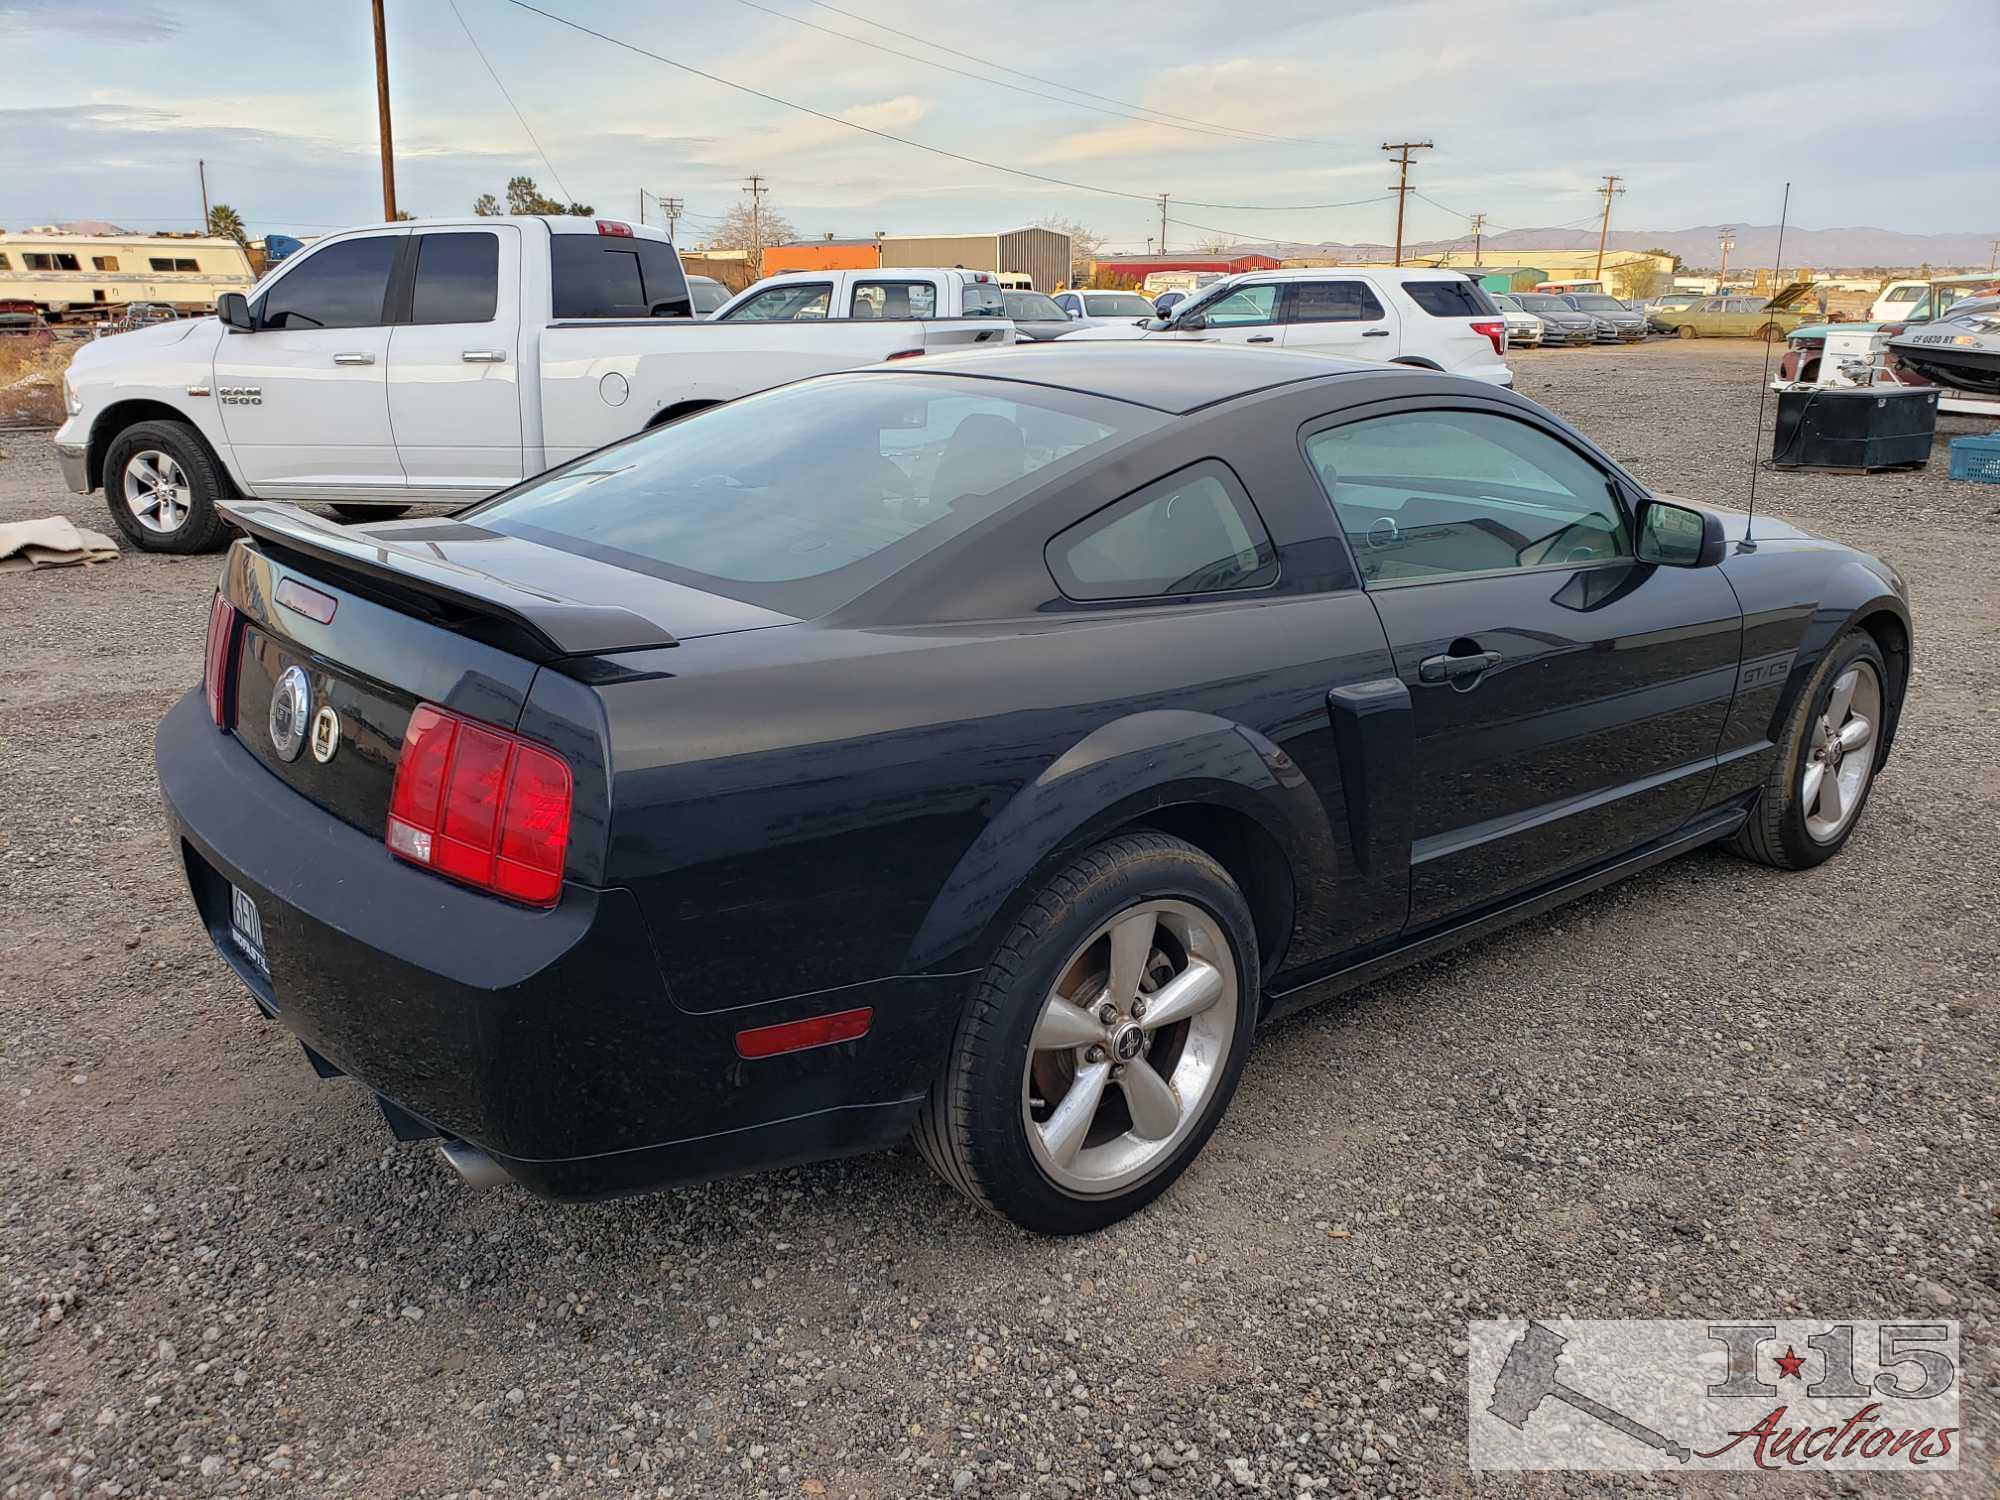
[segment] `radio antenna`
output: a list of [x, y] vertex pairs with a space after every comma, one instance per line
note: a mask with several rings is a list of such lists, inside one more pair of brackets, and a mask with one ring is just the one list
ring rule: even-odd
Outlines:
[[[1763, 419], [1769, 387], [1769, 370], [1772, 342], [1768, 337], [1764, 342], [1764, 353], [1756, 428], [1753, 434], [1753, 452], [1745, 530], [1742, 546], [1745, 550], [1755, 550], [1752, 534], [1758, 473], [1762, 466], [1757, 456], [1761, 449], [1763, 436]], [[1782, 273], [1784, 240], [1788, 217], [1790, 184], [1787, 180], [1784, 190], [1776, 253], [1776, 263], [1773, 269], [1773, 296], [1777, 293], [1776, 279]]]

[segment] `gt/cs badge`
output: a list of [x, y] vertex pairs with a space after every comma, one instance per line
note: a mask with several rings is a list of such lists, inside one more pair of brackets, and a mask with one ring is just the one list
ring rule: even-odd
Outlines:
[[313, 720], [311, 738], [311, 751], [316, 762], [323, 764], [330, 762], [338, 748], [340, 727], [337, 714], [331, 706], [323, 706]]
[[304, 742], [310, 713], [311, 699], [309, 681], [302, 667], [294, 665], [285, 669], [274, 688], [268, 715], [268, 730], [272, 745], [281, 759], [288, 762], [296, 759]]

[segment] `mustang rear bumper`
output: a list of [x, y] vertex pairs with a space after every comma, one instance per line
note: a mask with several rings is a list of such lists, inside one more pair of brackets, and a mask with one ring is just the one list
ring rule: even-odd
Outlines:
[[[484, 1149], [515, 1181], [552, 1198], [605, 1196], [888, 1145], [903, 1136], [951, 1031], [962, 980], [922, 975], [702, 1014], [679, 1009], [667, 993], [637, 901], [628, 891], [568, 885], [555, 910], [532, 911], [453, 884], [391, 858], [381, 841], [339, 821], [275, 778], [236, 738], [214, 729], [198, 689], [176, 704], [156, 731], [155, 759], [177, 854], [211, 941], [264, 1009], [316, 1053], [418, 1121]], [[750, 1062], [735, 1053], [737, 1031], [864, 1004], [876, 1010], [870, 1033], [856, 1041]], [[231, 885], [257, 903], [268, 975], [230, 934]]]

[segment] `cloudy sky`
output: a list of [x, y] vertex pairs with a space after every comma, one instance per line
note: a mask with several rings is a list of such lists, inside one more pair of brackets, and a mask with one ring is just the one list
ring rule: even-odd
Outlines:
[[[1613, 224], [1631, 228], [1774, 221], [1782, 183], [1792, 179], [1794, 223], [1938, 232], [1987, 228], [2000, 201], [1999, 0], [1933, 0], [1918, 18], [1877, 0], [1748, 7], [1737, 0], [1264, 0], [1257, 6], [1166, 0], [1121, 13], [1047, 0], [537, 0], [544, 9], [634, 46], [832, 118], [821, 118], [704, 78], [496, 0], [388, 0], [399, 201], [421, 215], [458, 213], [518, 172], [621, 217], [635, 214], [641, 188], [685, 199], [688, 243], [739, 199], [745, 175], [763, 173], [774, 205], [807, 234], [986, 230], [1062, 213], [1137, 251], [1159, 232], [1154, 193], [1173, 194], [1171, 241], [1184, 246], [1218, 228], [1244, 238], [1387, 240], [1394, 226], [1383, 140], [1433, 139], [1415, 172], [1409, 238], [1456, 237], [1476, 209], [1506, 228], [1594, 222], [1600, 173], [1625, 177]], [[211, 200], [236, 206], [254, 233], [315, 231], [381, 217], [371, 33], [366, 0], [150, 4], [92, 0], [0, 0], [0, 226], [94, 218], [141, 228], [192, 228], [200, 213], [195, 161], [206, 158]], [[1061, 182], [1017, 176], [852, 129], [854, 125]], [[465, 28], [526, 118], [510, 108]], [[1895, 80], [1919, 80], [1920, 94], [1898, 99]]]

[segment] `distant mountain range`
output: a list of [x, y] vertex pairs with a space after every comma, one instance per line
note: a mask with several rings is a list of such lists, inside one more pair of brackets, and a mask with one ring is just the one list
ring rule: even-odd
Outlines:
[[[1826, 269], [1878, 266], [1888, 268], [1917, 267], [1986, 268], [1992, 261], [2000, 232], [1920, 235], [1870, 227], [1811, 230], [1789, 225], [1784, 236], [1784, 261], [1787, 266]], [[1617, 230], [1610, 234], [1606, 248], [1625, 250], [1664, 250], [1678, 255], [1689, 269], [1712, 268], [1718, 263], [1719, 225], [1704, 225], [1676, 230]], [[1594, 250], [1598, 235], [1589, 229], [1511, 229], [1484, 236], [1481, 259], [1492, 265], [1505, 265], [1509, 256], [1525, 250]], [[1287, 257], [1335, 258], [1360, 263], [1390, 259], [1393, 247], [1379, 243], [1287, 242], [1274, 246], [1247, 243], [1236, 247]], [[1732, 226], [1735, 245], [1729, 257], [1733, 266], [1770, 266], [1777, 259], [1777, 225]], [[1470, 236], [1417, 242], [1405, 246], [1406, 260], [1471, 248]]]

